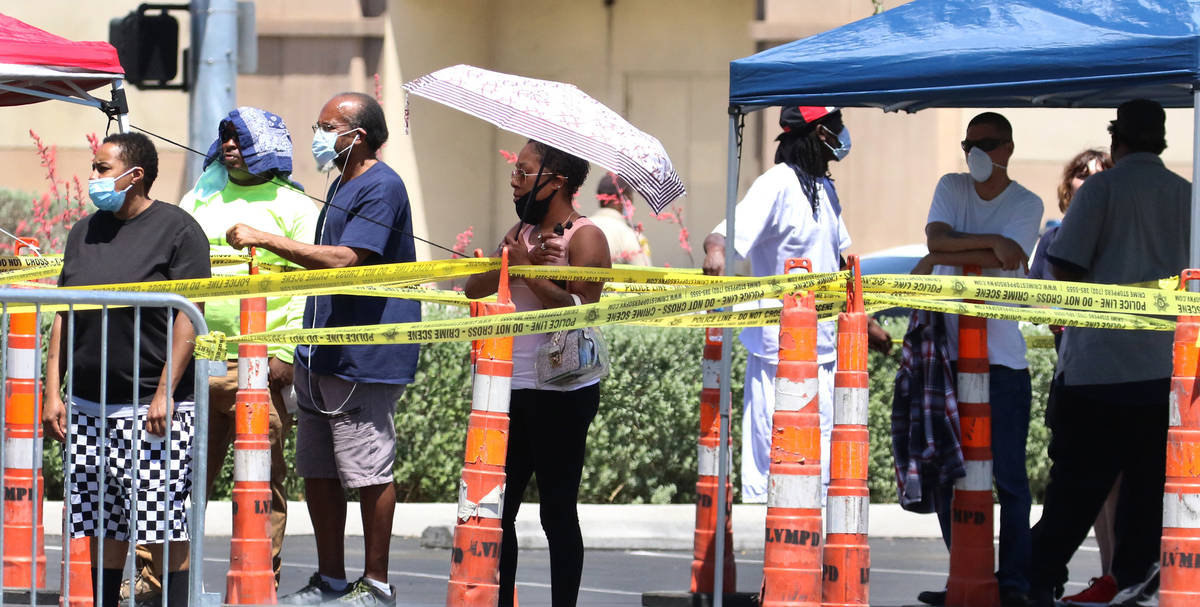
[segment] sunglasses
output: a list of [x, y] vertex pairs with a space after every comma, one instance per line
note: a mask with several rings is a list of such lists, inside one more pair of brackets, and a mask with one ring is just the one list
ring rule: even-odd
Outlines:
[[1007, 139], [986, 138], [976, 140], [964, 139], [961, 143], [962, 151], [969, 152], [972, 147], [977, 147], [986, 152], [992, 151], [1004, 144], [1011, 141]]

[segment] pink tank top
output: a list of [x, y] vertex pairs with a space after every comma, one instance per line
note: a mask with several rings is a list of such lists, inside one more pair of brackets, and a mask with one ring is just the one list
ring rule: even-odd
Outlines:
[[[543, 333], [518, 336], [514, 337], [512, 389], [537, 389], [537, 375], [534, 361], [539, 346], [549, 341], [550, 334]], [[544, 309], [542, 303], [521, 278], [511, 280], [510, 286], [511, 296], [518, 312]], [[523, 225], [518, 232], [518, 241], [522, 243], [531, 251], [539, 243], [534, 236], [535, 226]], [[581, 226], [594, 225], [587, 217], [580, 217], [573, 221], [571, 228], [566, 230], [563, 236], [567, 246], [574, 234]], [[566, 391], [563, 387], [547, 386], [539, 389], [559, 391]], [[560, 265], [570, 265], [569, 252], [568, 259]], [[577, 389], [584, 386], [574, 386], [568, 389]]]

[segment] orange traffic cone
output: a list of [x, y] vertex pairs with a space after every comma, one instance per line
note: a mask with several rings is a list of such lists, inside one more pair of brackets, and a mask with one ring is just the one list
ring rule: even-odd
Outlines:
[[823, 555], [823, 606], [869, 605], [870, 548], [867, 541], [868, 531], [869, 491], [867, 485], [869, 454], [868, 409], [869, 376], [867, 370], [867, 316], [864, 309], [858, 256], [851, 255], [848, 262], [853, 278], [847, 283], [847, 311], [838, 315], [838, 352], [834, 394], [834, 426], [831, 438], [831, 462], [826, 511], [826, 543]]
[[[450, 576], [446, 605], [450, 607], [468, 606], [473, 607], [495, 606], [499, 599], [499, 561], [502, 538], [501, 520], [505, 482], [505, 468], [508, 438], [513, 340], [512, 336], [480, 340], [474, 359], [473, 395], [459, 495], [457, 520], [452, 545]], [[484, 315], [515, 313], [515, 305], [510, 301], [508, 283], [508, 258], [506, 247], [503, 252], [496, 303], [481, 302], [477, 309]]]
[[[780, 321], [779, 356], [775, 385], [775, 409], [772, 422], [771, 460], [769, 472], [763, 574], [762, 607], [815, 607], [821, 603], [821, 506], [822, 494], [818, 367], [817, 362], [817, 318], [814, 296], [811, 292], [801, 296], [789, 295], [784, 297]], [[812, 269], [809, 260], [788, 259], [785, 265], [785, 273], [796, 268]]]
[[8, 588], [45, 588], [44, 528], [41, 518], [44, 486], [41, 473], [42, 437], [37, 387], [40, 368], [38, 345], [38, 314], [21, 312], [8, 315], [5, 389], [4, 476], [4, 514], [3, 587]]
[[[1197, 378], [1200, 374], [1200, 348], [1196, 345], [1200, 334], [1200, 316], [1179, 316], [1175, 333], [1173, 372], [1170, 403], [1170, 426], [1168, 434], [1164, 496], [1163, 527], [1161, 546], [1159, 604], [1165, 607], [1180, 607], [1200, 604], [1200, 516], [1200, 469], [1195, 464], [1200, 461], [1200, 407], [1197, 402]], [[1190, 280], [1200, 278], [1200, 270], [1188, 269], [1181, 274], [1181, 288]]]
[[[947, 584], [946, 604], [958, 607], [999, 607], [999, 586], [994, 574], [995, 557], [993, 545], [994, 529], [993, 517], [991, 435], [987, 319], [978, 317], [959, 316], [959, 354], [957, 366], [957, 393], [966, 476], [956, 481], [952, 505], [950, 572]], [[981, 269], [976, 266], [964, 267], [964, 275], [981, 275]]]
[[91, 558], [90, 551], [91, 541], [89, 537], [69, 538], [64, 550], [62, 591], [59, 603], [61, 607], [91, 607], [93, 603], [93, 591], [91, 575]]
[[[270, 490], [271, 458], [269, 439], [269, 413], [271, 405], [268, 383], [268, 358], [266, 345], [243, 343], [238, 346], [238, 389], [236, 400], [234, 455], [234, 484], [232, 492], [233, 523], [229, 571], [227, 577], [226, 604], [275, 604], [277, 599], [273, 566], [270, 521], [272, 495]], [[243, 335], [266, 331], [266, 297], [241, 299], [240, 331]], [[257, 274], [257, 267], [252, 264], [249, 273]]]
[[[718, 328], [705, 329], [705, 343], [702, 362], [702, 388], [700, 398], [700, 430], [698, 452], [698, 473], [693, 562], [691, 568], [690, 593], [714, 593], [717, 521], [718, 485], [720, 402], [722, 330]], [[732, 499], [731, 484], [727, 481], [725, 494], [726, 524], [725, 529], [723, 577], [723, 592], [733, 592], [736, 588], [736, 567], [733, 550], [731, 513]]]

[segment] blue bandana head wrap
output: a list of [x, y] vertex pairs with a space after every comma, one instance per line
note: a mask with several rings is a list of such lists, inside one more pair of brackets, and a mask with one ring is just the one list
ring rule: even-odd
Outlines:
[[292, 140], [282, 117], [258, 108], [244, 106], [234, 110], [218, 125], [218, 137], [210, 147], [204, 165], [205, 169], [220, 158], [221, 135], [220, 130], [227, 125], [232, 126], [236, 132], [241, 153], [249, 173], [258, 176], [277, 176], [286, 178], [292, 171]]

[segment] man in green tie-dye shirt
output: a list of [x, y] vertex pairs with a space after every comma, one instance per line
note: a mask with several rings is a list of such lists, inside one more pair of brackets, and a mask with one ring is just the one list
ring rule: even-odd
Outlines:
[[[290, 135], [280, 116], [256, 108], [242, 107], [230, 113], [219, 125], [219, 135], [209, 151], [202, 176], [179, 204], [197, 220], [209, 241], [211, 255], [242, 255], [225, 242], [227, 228], [239, 222], [294, 240], [312, 242], [319, 209], [297, 184], [290, 182], [292, 148]], [[293, 346], [275, 344], [268, 346], [268, 381], [272, 400], [269, 433], [272, 454], [271, 477], [271, 530], [273, 563], [277, 581], [280, 569], [280, 554], [286, 523], [286, 469], [282, 446], [294, 423], [284, 396], [292, 397]], [[210, 378], [210, 415], [207, 484], [210, 492], [234, 437], [237, 381], [237, 346], [230, 343], [226, 376]], [[304, 296], [267, 298], [267, 331], [303, 328]], [[205, 302], [205, 318], [209, 329], [232, 336], [240, 334], [240, 299], [232, 298]], [[139, 599], [157, 587], [157, 567], [142, 567]], [[247, 264], [212, 268], [214, 275], [247, 275]], [[260, 263], [296, 266], [261, 248], [256, 258]], [[139, 557], [148, 556], [139, 546]]]

